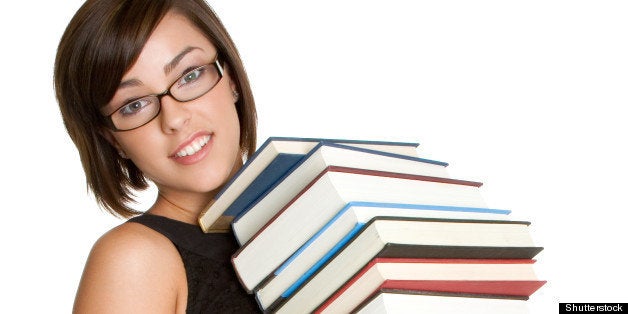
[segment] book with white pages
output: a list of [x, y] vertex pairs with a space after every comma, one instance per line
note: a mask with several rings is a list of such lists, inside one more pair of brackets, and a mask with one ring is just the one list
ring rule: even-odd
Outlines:
[[529, 231], [529, 222], [506, 220], [467, 220], [422, 218], [376, 217], [336, 254], [290, 297], [272, 307], [273, 313], [308, 313], [313, 311], [327, 300], [371, 261], [375, 258], [424, 258], [447, 259], [532, 259], [544, 248], [535, 246]]
[[256, 298], [261, 309], [268, 309], [278, 298], [287, 298], [304, 282], [313, 274], [346, 243], [350, 241], [368, 221], [377, 216], [402, 217], [495, 220], [509, 220], [509, 210], [485, 208], [391, 203], [357, 202], [350, 202], [301, 247], [285, 261], [255, 289]]
[[269, 221], [273, 218], [276, 213], [292, 199], [327, 167], [334, 166], [402, 173], [448, 178], [447, 163], [422, 158], [384, 152], [332, 143], [321, 142], [287, 173], [270, 187], [249, 206], [238, 214], [232, 221], [233, 232], [239, 244], [243, 245]]
[[353, 312], [360, 314], [378, 314], [382, 313], [393, 314], [421, 313], [440, 314], [462, 313], [467, 314], [530, 314], [529, 310], [525, 300], [508, 298], [484, 298], [465, 295], [447, 294], [427, 294], [405, 293], [398, 291], [388, 291], [384, 290], [376, 294], [367, 302]]
[[214, 200], [207, 206], [199, 216], [199, 223], [204, 232], [209, 232], [230, 229], [230, 223], [237, 216], [294, 166], [302, 161], [315, 148], [322, 143], [338, 144], [347, 147], [379, 152], [385, 154], [399, 155], [413, 157], [418, 157], [417, 147], [419, 143], [361, 140], [314, 138], [280, 137], [270, 137], [256, 150], [243, 166], [221, 190]]
[[486, 207], [479, 189], [482, 183], [438, 177], [332, 166], [327, 168], [285, 206], [279, 210], [267, 224], [256, 233], [254, 237], [243, 246], [233, 255], [232, 260], [237, 275], [244, 287], [250, 292], [278, 267], [350, 202], [354, 201], [388, 203], [425, 204], [465, 207]]

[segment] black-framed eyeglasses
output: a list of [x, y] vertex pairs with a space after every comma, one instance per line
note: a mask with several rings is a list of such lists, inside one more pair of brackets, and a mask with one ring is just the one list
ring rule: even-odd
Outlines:
[[194, 100], [204, 95], [214, 88], [222, 78], [224, 71], [218, 59], [215, 61], [198, 67], [186, 73], [173, 82], [167, 90], [161, 93], [144, 96], [130, 101], [119, 107], [112, 113], [106, 117], [105, 122], [108, 127], [115, 131], [127, 131], [135, 129], [145, 125], [158, 116], [161, 110], [161, 98], [168, 95], [180, 102], [186, 102]]

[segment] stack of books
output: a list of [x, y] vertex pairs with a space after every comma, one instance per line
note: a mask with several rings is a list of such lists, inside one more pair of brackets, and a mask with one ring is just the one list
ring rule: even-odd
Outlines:
[[232, 256], [232, 262], [241, 283], [249, 293], [254, 293], [261, 309], [270, 313], [345, 313], [352, 312], [375, 313], [405, 313], [415, 311], [434, 313], [526, 313], [525, 301], [546, 282], [537, 278], [533, 270], [534, 258], [543, 248], [534, 245], [529, 229], [529, 221], [511, 221], [508, 210], [488, 208], [480, 194], [481, 183], [451, 178], [447, 171], [447, 163], [419, 157], [416, 143], [298, 138], [269, 138], [224, 188], [198, 219], [205, 232], [232, 229], [241, 248]]

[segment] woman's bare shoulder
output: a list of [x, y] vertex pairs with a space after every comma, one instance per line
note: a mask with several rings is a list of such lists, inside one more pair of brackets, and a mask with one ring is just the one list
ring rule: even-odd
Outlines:
[[[90, 254], [90, 258], [97, 258], [104, 262], [108, 262], [111, 266], [134, 269], [138, 271], [145, 268], [150, 268], [168, 265], [175, 261], [181, 262], [178, 252], [172, 243], [164, 236], [150, 228], [138, 223], [127, 222], [116, 227], [103, 235], [94, 245]], [[162, 259], [168, 263], [161, 263]]]
[[[138, 223], [126, 222], [112, 229], [99, 238], [93, 247], [93, 251], [102, 250], [108, 253], [119, 254], [117, 253], [138, 254], [159, 254], [168, 253], [162, 249], [172, 249], [172, 253], [176, 253], [176, 249], [172, 243], [164, 236], [152, 229]], [[154, 252], [150, 249], [159, 249], [159, 252]]]
[[118, 313], [127, 311], [137, 313], [138, 308], [151, 313], [167, 312], [171, 313], [179, 311], [185, 299], [186, 290], [185, 271], [179, 254], [174, 246], [166, 237], [143, 225], [136, 223], [123, 223], [103, 235], [94, 245], [89, 255], [77, 294], [75, 305], [75, 312], [88, 312], [101, 311]]

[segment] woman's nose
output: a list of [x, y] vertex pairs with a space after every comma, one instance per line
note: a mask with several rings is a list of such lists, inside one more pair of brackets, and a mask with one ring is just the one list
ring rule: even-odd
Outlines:
[[182, 128], [188, 123], [191, 116], [190, 112], [183, 103], [178, 101], [169, 95], [164, 95], [160, 100], [161, 110], [161, 114], [160, 121], [162, 129], [164, 133], [169, 134], [174, 133], [178, 131]]

